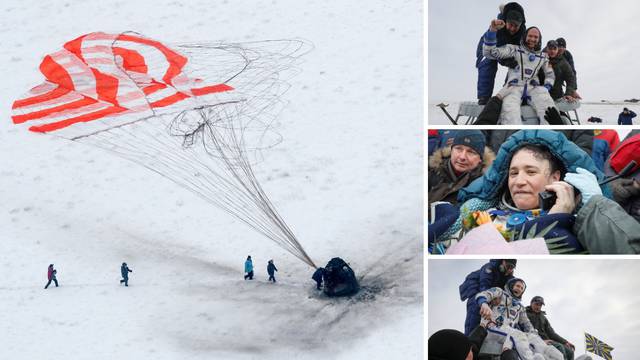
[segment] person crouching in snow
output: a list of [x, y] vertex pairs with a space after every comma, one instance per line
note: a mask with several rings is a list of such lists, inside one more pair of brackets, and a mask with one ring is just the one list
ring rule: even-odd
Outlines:
[[[515, 58], [518, 64], [516, 68], [508, 68], [506, 91], [501, 91], [504, 95], [500, 117], [500, 124], [521, 124], [521, 111], [520, 107], [523, 100], [534, 108], [541, 124], [547, 123], [544, 117], [545, 111], [550, 107], [555, 108], [555, 104], [549, 93], [553, 86], [555, 79], [555, 75], [546, 54], [541, 51], [542, 39], [540, 30], [536, 27], [531, 27], [526, 30], [520, 45], [507, 44], [497, 48], [496, 32], [505, 26], [504, 20], [494, 19], [485, 35], [483, 47], [483, 55], [488, 58], [496, 59]], [[543, 71], [545, 76], [545, 84], [539, 84], [538, 73], [539, 69]]]
[[45, 289], [47, 289], [49, 285], [50, 285], [52, 281], [54, 282], [56, 287], [60, 286], [58, 284], [58, 282], [56, 276], [57, 270], [54, 269], [54, 264], [50, 264], [48, 268], [47, 277], [48, 277], [48, 281], [44, 288]]
[[[559, 132], [548, 130], [521, 130], [510, 136], [501, 147], [491, 167], [483, 176], [467, 187], [460, 190], [458, 200], [462, 202], [461, 215], [449, 231], [441, 236], [440, 241], [455, 238], [454, 234], [461, 229], [462, 220], [472, 211], [488, 211], [492, 222], [516, 233], [527, 233], [535, 224], [537, 233], [550, 226], [550, 230], [544, 235], [545, 239], [561, 239], [566, 249], [577, 252], [585, 250], [599, 254], [640, 253], [640, 224], [628, 214], [614, 201], [609, 198], [611, 192], [608, 185], [599, 186], [598, 182], [604, 180], [604, 174], [598, 169], [590, 156]], [[542, 210], [539, 195], [543, 191], [553, 192], [556, 197], [555, 202], [547, 209]]]
[[246, 262], [245, 260], [244, 268], [245, 274], [244, 278], [245, 280], [250, 279], [248, 280], [253, 280], [253, 274], [254, 276], [253, 270], [253, 266], [251, 256], [248, 256]]
[[128, 273], [132, 272], [132, 270], [128, 268], [128, 266], [124, 261], [121, 266], [121, 275], [123, 279], [121, 281], [120, 279], [120, 284], [124, 283], [126, 287], [127, 286], [128, 288], [128, 281], [129, 277]]
[[271, 281], [276, 282], [275, 277], [274, 278], [275, 271], [279, 271], [278, 270], [275, 265], [274, 266], [273, 260], [269, 260], [268, 263], [267, 267], [267, 271], [269, 276], [268, 280]]
[[525, 307], [521, 303], [521, 298], [526, 288], [524, 281], [518, 278], [513, 278], [506, 283], [504, 289], [496, 287], [478, 293], [475, 298], [480, 308], [479, 312], [482, 318], [481, 324], [488, 332], [504, 336], [504, 340], [501, 359], [520, 358], [524, 360], [563, 360], [563, 354], [552, 346], [545, 343], [540, 337], [527, 316]]

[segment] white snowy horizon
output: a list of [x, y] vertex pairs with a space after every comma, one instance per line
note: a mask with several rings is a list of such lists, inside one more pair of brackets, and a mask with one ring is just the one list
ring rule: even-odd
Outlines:
[[[640, 263], [635, 259], [608, 259], [588, 257], [563, 259], [519, 259], [514, 275], [524, 280], [527, 286], [523, 298], [523, 304], [528, 306], [533, 296], [543, 296], [546, 305], [542, 308], [555, 332], [574, 344], [576, 357], [585, 353], [584, 331], [615, 348], [612, 353], [615, 360], [636, 360], [636, 335], [640, 325], [640, 280], [635, 276], [640, 270]], [[470, 272], [480, 269], [489, 260], [461, 259], [437, 259], [430, 257], [428, 267], [428, 336], [441, 329], [449, 328], [464, 331], [464, 322], [466, 314], [466, 302], [460, 301], [458, 287]]]
[[[1, 359], [108, 359], [119, 358], [188, 359], [321, 358], [352, 359], [422, 358], [424, 346], [422, 212], [422, 2], [408, 0], [394, 5], [378, 0], [361, 4], [333, 1], [301, 4], [295, 1], [221, 2], [195, 1], [187, 2], [169, 1], [116, 1], [52, 3], [12, 1], [4, 3], [0, 52], [6, 81], [0, 91], [0, 186], [1, 270], [0, 303], [3, 309]], [[44, 79], [38, 68], [43, 56], [59, 50], [65, 42], [91, 32], [118, 33], [131, 30], [167, 44], [202, 42], [245, 43], [262, 40], [302, 38], [313, 44], [315, 50], [305, 55], [282, 100], [287, 103], [273, 128], [284, 138], [281, 144], [263, 153], [264, 160], [253, 167], [256, 177], [307, 253], [320, 266], [336, 255], [350, 263], [371, 297], [327, 299], [319, 295], [311, 278], [313, 269], [227, 213], [155, 173], [102, 150], [49, 135], [36, 134], [11, 123], [11, 104]], [[55, 263], [61, 287], [44, 290], [47, 265]], [[253, 256], [257, 280], [242, 281], [243, 263], [248, 254]], [[119, 285], [119, 265], [125, 260], [132, 270], [128, 289]], [[266, 264], [272, 258], [278, 268], [276, 285], [266, 282]]]

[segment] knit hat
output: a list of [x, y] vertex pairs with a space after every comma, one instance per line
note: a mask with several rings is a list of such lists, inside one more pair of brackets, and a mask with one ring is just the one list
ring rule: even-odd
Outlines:
[[523, 23], [524, 19], [524, 18], [520, 12], [514, 10], [510, 10], [506, 15], [505, 18], [505, 22], [515, 23], [518, 27], [519, 26]]
[[553, 40], [549, 40], [547, 43], [546, 48], [558, 48], [558, 44], [557, 41]]
[[567, 48], [566, 47], [566, 40], [564, 38], [560, 37], [561, 38], [556, 39], [556, 41], [559, 47]]
[[543, 297], [539, 296], [534, 296], [531, 300], [531, 304], [535, 303], [539, 303], [543, 305], [545, 305]]
[[472, 344], [468, 338], [462, 333], [456, 330], [450, 329], [444, 329], [432, 334], [428, 341], [428, 347], [429, 359], [463, 360], [465, 360], [472, 346]]
[[457, 131], [452, 144], [451, 147], [458, 145], [463, 145], [467, 146], [471, 148], [482, 158], [484, 153], [485, 143], [485, 137], [481, 131], [477, 130], [461, 130]]

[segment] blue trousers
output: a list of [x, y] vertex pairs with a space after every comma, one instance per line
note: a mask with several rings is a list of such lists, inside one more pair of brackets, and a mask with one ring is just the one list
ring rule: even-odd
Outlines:
[[474, 297], [467, 300], [467, 310], [465, 322], [465, 336], [468, 336], [480, 323], [480, 315], [479, 313], [480, 309], [475, 300], [475, 297]]

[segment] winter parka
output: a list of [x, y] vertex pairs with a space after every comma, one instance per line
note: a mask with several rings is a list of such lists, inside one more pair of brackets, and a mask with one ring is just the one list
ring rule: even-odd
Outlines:
[[538, 333], [543, 340], [551, 340], [559, 342], [562, 344], [569, 342], [554, 331], [545, 315], [547, 314], [543, 311], [541, 311], [538, 313], [534, 312], [531, 306], [526, 306], [526, 314], [534, 328], [538, 331]]
[[429, 159], [428, 201], [431, 203], [438, 201], [445, 201], [453, 204], [457, 204], [457, 194], [460, 189], [468, 185], [474, 180], [480, 177], [489, 168], [495, 157], [493, 152], [490, 148], [485, 147], [481, 164], [473, 170], [469, 172], [456, 176], [451, 164], [451, 147], [446, 147], [435, 151]]
[[513, 278], [512, 274], [507, 276], [501, 272], [499, 268], [502, 262], [502, 259], [492, 259], [478, 270], [477, 270], [468, 274], [463, 283], [459, 287], [460, 300], [464, 301], [470, 298], [474, 298], [479, 292], [484, 291], [493, 287], [504, 288], [507, 281]]

